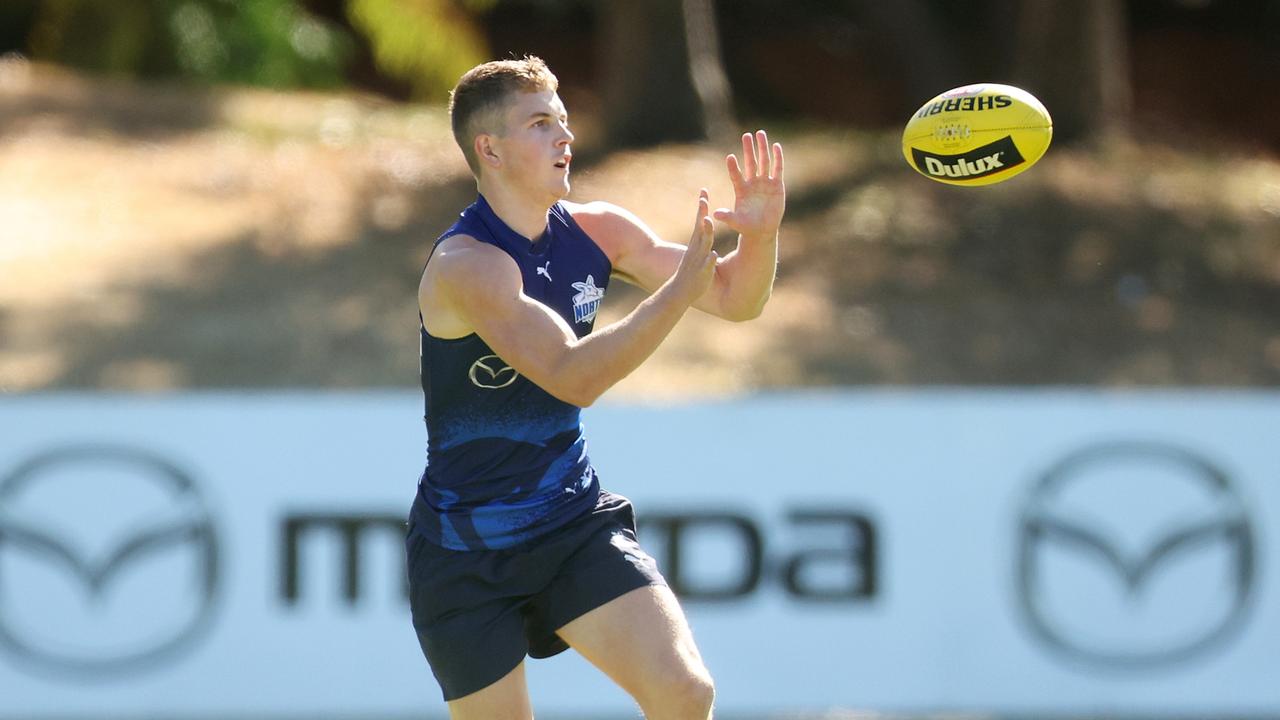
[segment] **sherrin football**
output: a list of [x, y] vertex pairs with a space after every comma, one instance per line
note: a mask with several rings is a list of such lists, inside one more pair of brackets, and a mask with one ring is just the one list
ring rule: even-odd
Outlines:
[[1052, 139], [1052, 120], [1044, 105], [1030, 93], [1016, 87], [1000, 84], [984, 83], [960, 87], [943, 93], [925, 103], [912, 117], [904, 130], [902, 147], [905, 158], [914, 169], [933, 180], [954, 185], [975, 186], [994, 184], [1008, 179], [1026, 170], [1044, 155]]

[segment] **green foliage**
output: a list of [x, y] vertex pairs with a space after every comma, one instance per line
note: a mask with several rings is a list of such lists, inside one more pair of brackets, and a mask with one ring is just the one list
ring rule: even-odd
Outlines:
[[409, 82], [419, 99], [438, 100], [451, 89], [460, 75], [487, 58], [487, 45], [469, 15], [492, 6], [492, 0], [470, 0], [461, 5], [453, 0], [347, 0], [348, 15], [353, 25], [369, 38], [377, 65], [383, 72]]
[[494, 6], [498, 0], [346, 0], [347, 27], [309, 13], [304, 0], [20, 0], [6, 12], [30, 23], [26, 44], [35, 58], [111, 74], [136, 77], [174, 77], [212, 83], [226, 82], [274, 87], [328, 88], [343, 85], [346, 65], [356, 48], [355, 32], [367, 37], [378, 71], [408, 83], [419, 98], [438, 101], [465, 70], [486, 59], [489, 48], [474, 18]]
[[36, 7], [29, 43], [34, 57], [117, 74], [129, 74], [144, 62], [148, 37], [153, 31], [145, 3], [127, 2], [111, 6], [86, 0], [47, 0]]
[[35, 57], [114, 74], [149, 77], [178, 77], [211, 82], [227, 82], [280, 87], [335, 87], [342, 83], [344, 65], [355, 44], [345, 31], [305, 11], [296, 0], [179, 0], [130, 0], [108, 3], [95, 0], [46, 0], [39, 5], [29, 42]]
[[190, 0], [178, 4], [168, 21], [178, 44], [178, 59], [186, 73], [196, 77], [277, 87], [333, 87], [341, 84], [343, 64], [354, 44], [344, 32], [307, 13], [294, 1], [230, 2], [226, 0]]

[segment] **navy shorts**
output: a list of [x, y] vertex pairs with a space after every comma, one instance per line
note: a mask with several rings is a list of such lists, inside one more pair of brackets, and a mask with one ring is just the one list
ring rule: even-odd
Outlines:
[[440, 547], [410, 530], [407, 540], [407, 560], [413, 623], [421, 646], [447, 702], [481, 690], [505, 676], [527, 656], [548, 658], [569, 648], [555, 631], [583, 614], [634, 589], [650, 585], [666, 585], [653, 559], [640, 548], [636, 538], [634, 514], [628, 499], [602, 490], [593, 510], [550, 533], [514, 547], [496, 550], [456, 551]]

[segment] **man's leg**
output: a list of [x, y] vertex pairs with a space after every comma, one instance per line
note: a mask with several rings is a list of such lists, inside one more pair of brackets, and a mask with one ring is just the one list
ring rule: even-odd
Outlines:
[[449, 702], [448, 707], [452, 720], [533, 720], [525, 675], [525, 665], [523, 660], [518, 666], [500, 680], [478, 691]]
[[715, 695], [712, 681], [697, 649], [687, 622], [675, 596], [667, 586], [653, 585], [634, 590], [586, 613], [556, 630], [560, 637], [634, 697], [649, 720], [708, 720]]

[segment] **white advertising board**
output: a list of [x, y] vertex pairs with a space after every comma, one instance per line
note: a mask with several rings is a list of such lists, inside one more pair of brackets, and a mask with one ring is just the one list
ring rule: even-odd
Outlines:
[[[641, 519], [641, 537], [682, 596], [726, 715], [837, 708], [905, 712], [1280, 714], [1280, 393], [1130, 393], [975, 391], [867, 392], [777, 395], [662, 409], [604, 404], [585, 412], [590, 451], [605, 487], [633, 499]], [[0, 717], [443, 716], [443, 705], [412, 632], [403, 593], [402, 526], [424, 458], [420, 395], [394, 392], [347, 394], [54, 395], [0, 397]], [[573, 653], [529, 664], [530, 685], [539, 714], [629, 715], [631, 701]]]

